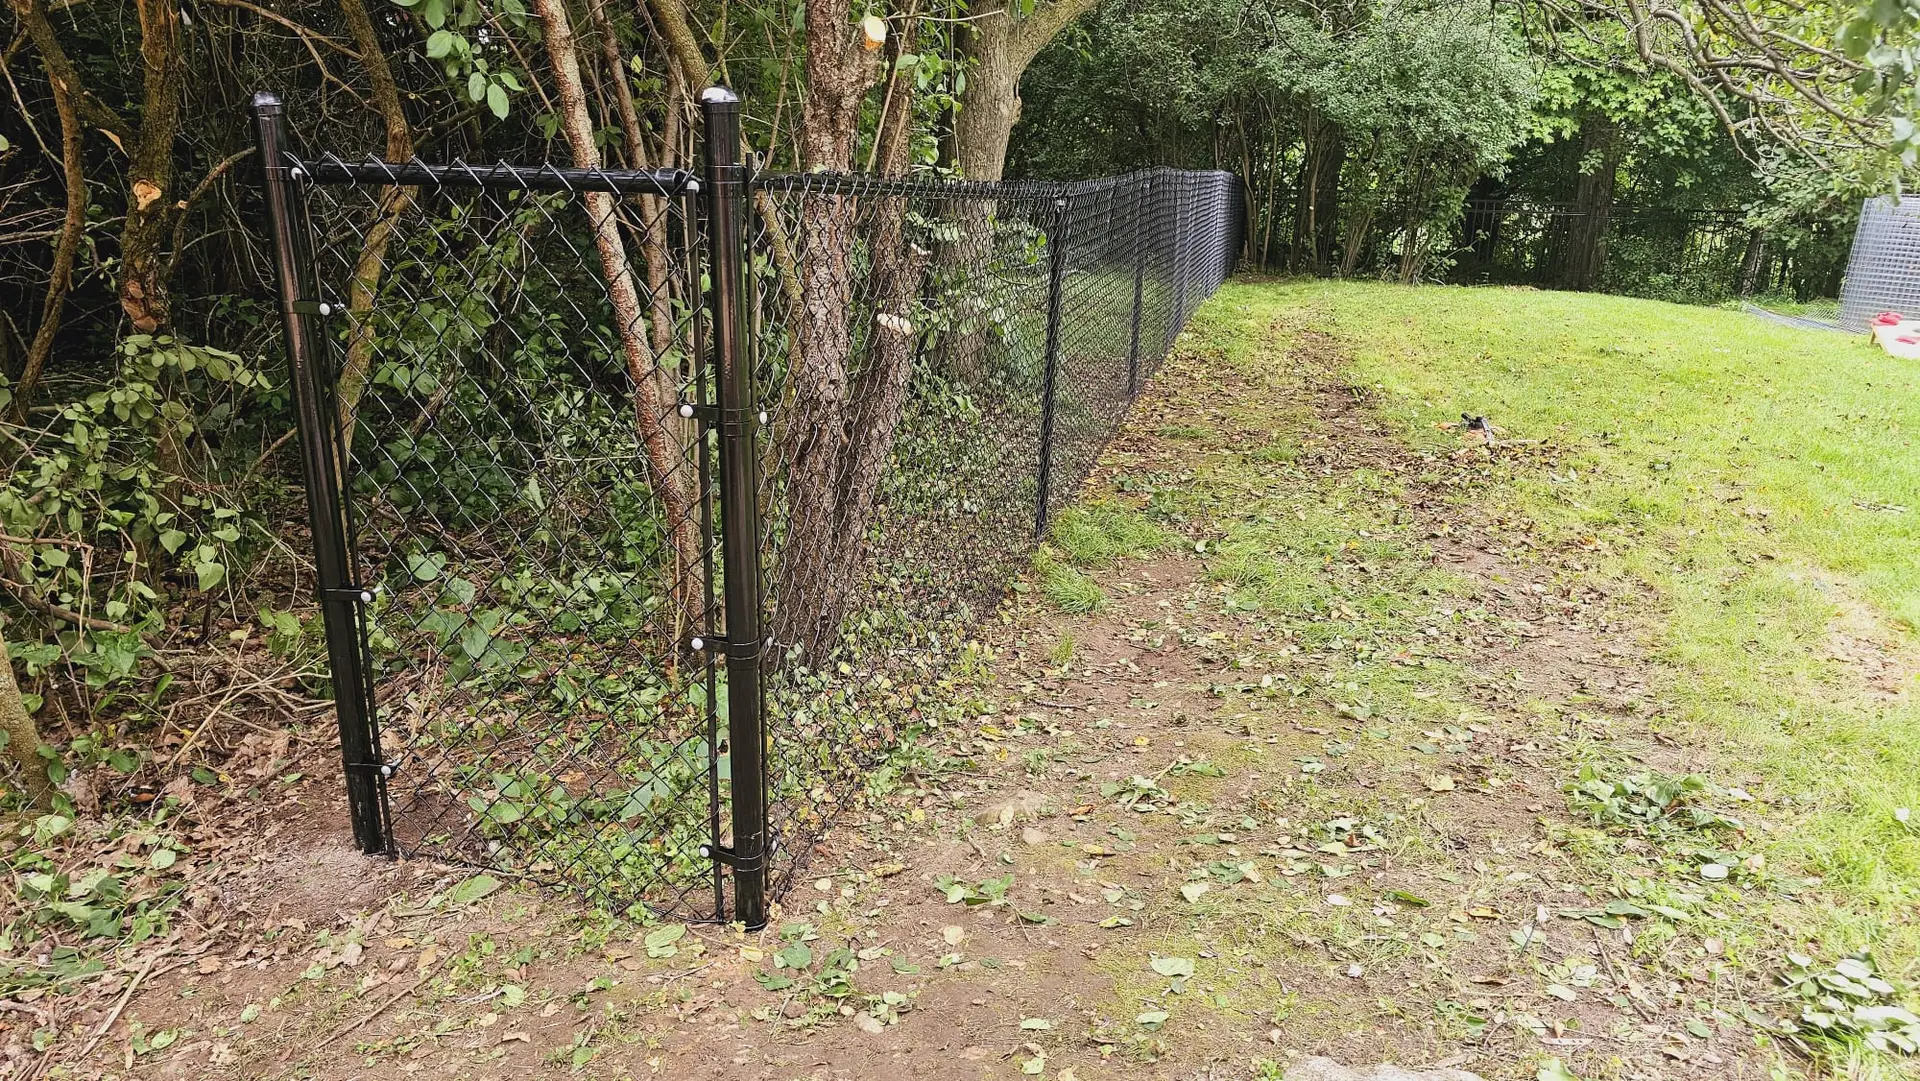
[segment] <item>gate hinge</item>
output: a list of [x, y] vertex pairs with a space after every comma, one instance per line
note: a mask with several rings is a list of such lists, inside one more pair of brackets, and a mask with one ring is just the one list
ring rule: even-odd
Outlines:
[[737, 871], [750, 872], [762, 870], [765, 866], [765, 851], [745, 856], [728, 847], [715, 844], [702, 844], [699, 851], [702, 856], [730, 867]]

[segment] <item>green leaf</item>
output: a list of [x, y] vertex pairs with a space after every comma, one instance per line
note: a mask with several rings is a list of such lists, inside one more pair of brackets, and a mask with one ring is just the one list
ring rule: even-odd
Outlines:
[[149, 858], [150, 867], [154, 870], [164, 870], [173, 866], [177, 858], [177, 854], [173, 849], [163, 847], [153, 850]]
[[1572, 1073], [1558, 1057], [1550, 1057], [1543, 1062], [1537, 1071], [1537, 1081], [1582, 1081], [1576, 1075]]
[[803, 942], [797, 942], [775, 953], [775, 961], [781, 966], [789, 969], [802, 970], [811, 966], [813, 959], [812, 950]]
[[644, 943], [648, 957], [671, 957], [677, 953], [676, 943], [684, 937], [687, 929], [685, 925], [675, 924], [656, 928], [644, 937]]
[[168, 554], [176, 554], [189, 537], [186, 533], [177, 529], [167, 529], [160, 532], [158, 536], [159, 543]]
[[492, 83], [487, 86], [485, 97], [489, 108], [498, 119], [505, 119], [509, 111], [508, 95], [504, 87], [497, 83]]
[[467, 87], [467, 92], [470, 100], [474, 102], [480, 102], [485, 95], [488, 83], [483, 73], [476, 71], [469, 75]]
[[453, 49], [457, 36], [449, 30], [439, 29], [429, 35], [426, 44], [426, 54], [429, 59], [440, 59], [448, 55]]
[[1185, 957], [1154, 957], [1150, 963], [1154, 972], [1169, 978], [1189, 978], [1193, 976], [1195, 969], [1193, 960]]
[[203, 592], [212, 590], [220, 585], [226, 579], [226, 568], [223, 563], [212, 561], [207, 561], [195, 564], [199, 588]]
[[408, 571], [417, 581], [429, 581], [438, 578], [447, 564], [447, 557], [443, 554], [435, 552], [418, 552], [407, 556]]
[[468, 878], [449, 889], [446, 896], [452, 903], [464, 905], [474, 903], [488, 896], [500, 888], [501, 882], [488, 875], [482, 874]]
[[754, 976], [755, 980], [765, 989], [771, 991], [785, 990], [792, 987], [794, 983], [793, 979], [777, 972], [755, 971]]

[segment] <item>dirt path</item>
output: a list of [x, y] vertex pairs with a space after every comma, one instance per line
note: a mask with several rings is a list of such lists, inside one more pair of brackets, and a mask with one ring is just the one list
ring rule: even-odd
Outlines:
[[1329, 343], [1298, 325], [1273, 325], [1248, 356], [1188, 355], [1170, 365], [1089, 488], [1094, 515], [1156, 524], [1165, 543], [1079, 568], [1107, 598], [1099, 612], [1063, 614], [1036, 582], [985, 637], [992, 651], [960, 720], [936, 732], [866, 815], [837, 829], [764, 936], [695, 928], [672, 940], [576, 911], [567, 899], [505, 889], [471, 900], [450, 889], [464, 877], [434, 866], [364, 864], [338, 840], [270, 848], [207, 924], [225, 928], [147, 977], [87, 1063], [62, 1076], [397, 1078], [621, 1077], [837, 1078], [1275, 1078], [1298, 1056], [1459, 1066], [1495, 1078], [1534, 1078], [1549, 1055], [1587, 1078], [1764, 1078], [1775, 1052], [1755, 1049], [1753, 988], [1727, 964], [1709, 898], [1651, 884], [1661, 854], [1573, 815], [1563, 790], [1582, 766], [1683, 772], [1707, 760], [1664, 736], [1634, 622], [1643, 598], [1601, 594], [1582, 546], [1544, 551], [1525, 523], [1481, 509], [1479, 494], [1518, 472], [1552, 469], [1551, 447], [1491, 447], [1463, 432], [1458, 454], [1421, 458], [1388, 438]]

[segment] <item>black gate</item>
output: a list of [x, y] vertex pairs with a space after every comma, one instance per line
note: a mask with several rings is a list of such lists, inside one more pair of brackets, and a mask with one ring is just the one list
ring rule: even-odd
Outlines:
[[717, 87], [702, 95], [706, 164], [701, 173], [344, 160], [297, 149], [272, 94], [254, 101], [307, 486], [313, 549], [356, 837], [364, 851], [424, 855], [572, 886], [613, 907], [763, 925], [768, 898], [803, 865], [826, 822], [857, 799], [872, 766], [921, 721], [942, 677], [1071, 499], [1192, 310], [1227, 276], [1240, 233], [1240, 184], [1227, 174], [1155, 170], [1080, 184], [975, 184], [852, 176], [749, 174], [741, 159], [738, 99]]

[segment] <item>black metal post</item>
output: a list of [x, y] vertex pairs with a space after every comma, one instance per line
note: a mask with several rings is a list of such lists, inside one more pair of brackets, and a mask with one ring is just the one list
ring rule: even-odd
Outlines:
[[1045, 360], [1038, 471], [1038, 486], [1035, 531], [1035, 540], [1044, 539], [1049, 521], [1050, 483], [1052, 468], [1056, 392], [1063, 285], [1066, 265], [1066, 251], [1070, 230], [1070, 197], [1063, 195], [1055, 200], [1054, 226], [1048, 231], [1049, 277], [1045, 341]]
[[1133, 296], [1131, 318], [1128, 378], [1128, 396], [1130, 400], [1138, 396], [1141, 327], [1146, 244], [1141, 239], [1146, 227], [1153, 187], [1154, 176], [1150, 172], [1143, 180], [1141, 188], [1136, 195], [1132, 227], [1134, 270]]
[[284, 107], [276, 94], [259, 92], [252, 101], [276, 271], [316, 565], [317, 586], [323, 617], [355, 841], [364, 853], [375, 854], [390, 850], [385, 784], [389, 770], [381, 761], [372, 695], [365, 663], [361, 605], [372, 602], [373, 595], [352, 581], [348, 518], [343, 496], [343, 456], [332, 383], [325, 369], [327, 341], [320, 322], [332, 309], [319, 297], [299, 185], [309, 177], [288, 162], [284, 140]]
[[761, 617], [760, 529], [755, 434], [760, 423], [754, 397], [746, 303], [745, 256], [746, 171], [740, 151], [740, 98], [726, 87], [713, 86], [700, 93], [705, 149], [705, 185], [713, 359], [717, 369], [722, 551], [728, 690], [727, 700], [733, 837], [731, 849], [715, 847], [711, 854], [733, 868], [735, 919], [754, 930], [767, 923], [768, 828], [760, 668], [766, 647]]

